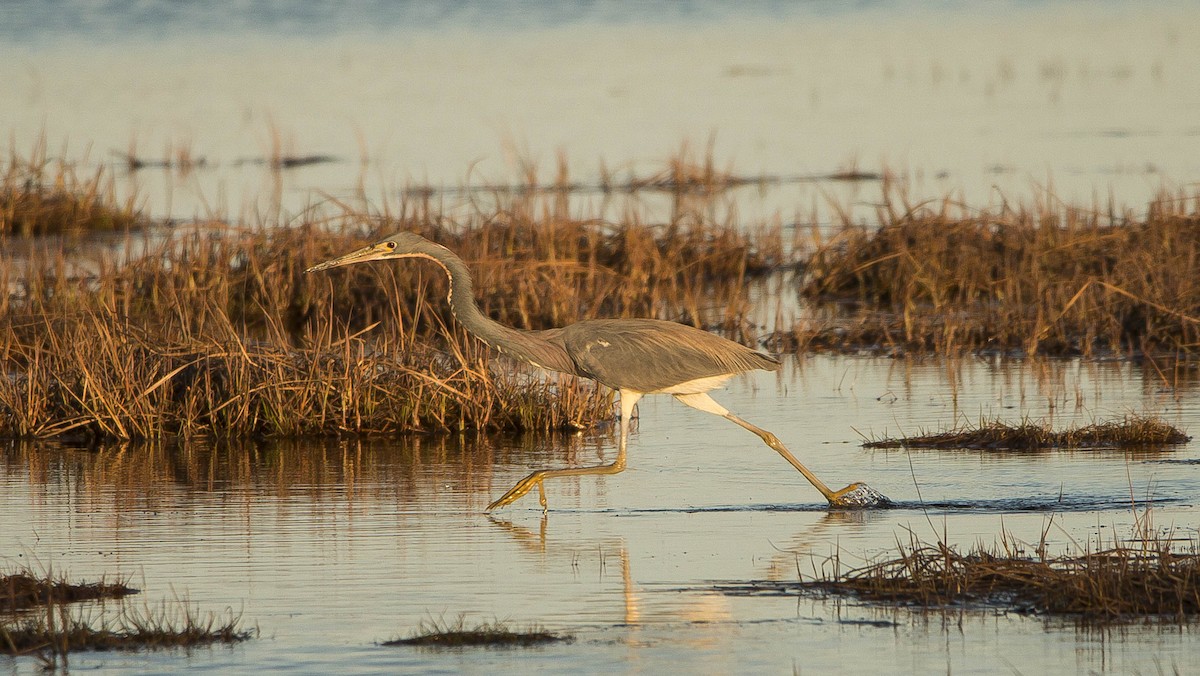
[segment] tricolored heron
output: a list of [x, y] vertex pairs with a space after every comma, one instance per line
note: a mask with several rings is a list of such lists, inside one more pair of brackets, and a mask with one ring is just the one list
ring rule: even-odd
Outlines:
[[543, 481], [555, 477], [620, 473], [625, 467], [629, 425], [635, 404], [646, 394], [670, 394], [688, 406], [726, 418], [755, 434], [796, 468], [824, 497], [832, 507], [865, 507], [886, 504], [888, 499], [864, 483], [855, 483], [834, 492], [811, 472], [773, 434], [734, 415], [707, 394], [733, 376], [754, 369], [773, 371], [781, 367], [777, 359], [700, 329], [672, 322], [652, 319], [598, 319], [582, 321], [562, 328], [528, 331], [506, 327], [483, 314], [474, 300], [472, 278], [465, 263], [453, 252], [414, 233], [402, 232], [379, 242], [309, 268], [307, 273], [355, 263], [406, 258], [427, 258], [442, 266], [449, 279], [448, 301], [455, 317], [469, 332], [499, 352], [541, 368], [591, 379], [620, 393], [620, 438], [617, 459], [610, 464], [591, 467], [538, 470], [528, 475], [488, 507], [488, 511], [511, 504], [537, 486], [543, 511], [547, 504]]

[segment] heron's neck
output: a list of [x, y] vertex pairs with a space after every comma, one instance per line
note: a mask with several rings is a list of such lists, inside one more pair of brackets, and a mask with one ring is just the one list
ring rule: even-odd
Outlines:
[[475, 336], [501, 352], [527, 361], [544, 368], [556, 368], [546, 364], [547, 359], [540, 353], [546, 348], [545, 341], [532, 333], [508, 327], [493, 320], [482, 312], [475, 301], [471, 274], [466, 265], [457, 255], [443, 247], [437, 246], [428, 256], [444, 267], [449, 279], [449, 303], [456, 320]]

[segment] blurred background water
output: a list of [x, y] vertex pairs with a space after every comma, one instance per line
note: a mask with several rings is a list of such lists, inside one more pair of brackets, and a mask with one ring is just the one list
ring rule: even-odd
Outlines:
[[[155, 216], [247, 217], [280, 207], [292, 214], [325, 197], [381, 199], [413, 184], [440, 188], [524, 181], [531, 172], [547, 182], [558, 175], [560, 158], [571, 177], [582, 182], [660, 171], [680, 151], [741, 176], [785, 179], [740, 205], [742, 218], [830, 219], [830, 202], [867, 220], [879, 198], [879, 185], [793, 180], [854, 169], [892, 174], [893, 186], [914, 202], [950, 197], [974, 208], [1035, 200], [1139, 211], [1154, 194], [1192, 187], [1199, 172], [1200, 46], [1188, 38], [1200, 25], [1193, 3], [1167, 2], [951, 2], [649, 3], [15, 2], [0, 6], [0, 116], [9, 148], [24, 154], [43, 140], [52, 156], [116, 170], [121, 193], [134, 194]], [[186, 156], [206, 163], [195, 171], [124, 171], [127, 153], [152, 162]], [[262, 162], [286, 156], [336, 159], [274, 173]]]

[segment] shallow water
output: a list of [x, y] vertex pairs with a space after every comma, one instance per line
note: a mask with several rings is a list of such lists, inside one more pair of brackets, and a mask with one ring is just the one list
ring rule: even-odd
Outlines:
[[[1149, 375], [1127, 364], [942, 362], [818, 356], [791, 362], [783, 373], [741, 378], [717, 395], [720, 401], [775, 432], [830, 484], [864, 479], [900, 503], [891, 510], [831, 513], [802, 478], [745, 430], [660, 397], [643, 399], [626, 472], [615, 476], [562, 479], [547, 484], [550, 512], [544, 518], [534, 495], [488, 517], [485, 505], [533, 467], [596, 463], [616, 451], [611, 429], [555, 440], [434, 437], [387, 442], [282, 443], [240, 451], [111, 449], [97, 453], [10, 447], [0, 471], [0, 556], [4, 565], [31, 563], [79, 578], [125, 574], [144, 592], [137, 604], [182, 597], [205, 612], [231, 608], [262, 636], [238, 646], [177, 653], [72, 655], [70, 667], [81, 671], [410, 670], [481, 673], [529, 671], [638, 672], [949, 672], [956, 673], [1183, 670], [1200, 644], [1191, 628], [1141, 626], [1105, 631], [993, 609], [927, 614], [842, 600], [721, 594], [718, 585], [789, 579], [832, 568], [831, 555], [847, 567], [894, 552], [898, 540], [996, 543], [1004, 533], [1031, 550], [1045, 532], [1051, 554], [1130, 535], [1135, 515], [1151, 514], [1155, 525], [1194, 542], [1200, 535], [1200, 442], [1157, 453], [1083, 452], [867, 451], [860, 437], [942, 427], [977, 416], [1052, 419], [1055, 426], [1147, 411], [1194, 432], [1200, 425], [1200, 393], [1193, 382], [1164, 392]], [[576, 636], [573, 643], [531, 649], [434, 651], [377, 645], [415, 631], [422, 622], [462, 616], [469, 624], [498, 618], [518, 627], [537, 624]], [[12, 671], [33, 671], [33, 661], [7, 661]]]

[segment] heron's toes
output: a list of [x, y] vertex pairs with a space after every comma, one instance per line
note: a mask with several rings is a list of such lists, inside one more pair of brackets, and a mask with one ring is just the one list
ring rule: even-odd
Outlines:
[[886, 507], [893, 504], [891, 500], [885, 496], [864, 483], [856, 482], [834, 493], [829, 500], [830, 507], [845, 509], [857, 509], [875, 507]]
[[543, 479], [542, 472], [535, 472], [521, 480], [502, 496], [493, 502], [487, 507], [486, 511], [491, 511], [497, 508], [509, 505], [528, 493], [535, 487], [540, 485]]

